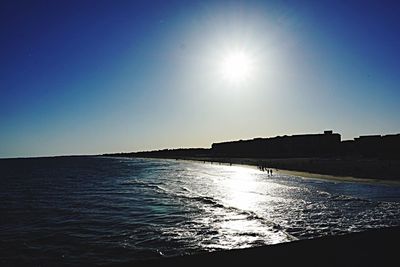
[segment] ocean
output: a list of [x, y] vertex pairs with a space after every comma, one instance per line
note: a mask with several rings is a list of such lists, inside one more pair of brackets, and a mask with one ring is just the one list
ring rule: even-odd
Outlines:
[[0, 266], [26, 265], [31, 266], [65, 264], [69, 265], [130, 263], [139, 260], [212, 251], [260, 246], [330, 235], [336, 235], [376, 228], [400, 225], [400, 186], [375, 183], [342, 182], [308, 178], [275, 172], [271, 175], [252, 167], [203, 162], [157, 159], [97, 157], [57, 157], [53, 158], [0, 159]]

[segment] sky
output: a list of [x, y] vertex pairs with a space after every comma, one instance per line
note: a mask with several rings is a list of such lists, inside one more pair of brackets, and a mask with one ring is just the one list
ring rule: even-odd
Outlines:
[[400, 72], [400, 4], [392, 1], [104, 1], [0, 1], [0, 157], [18, 157], [93, 154], [187, 147], [210, 147], [213, 142], [292, 134], [315, 133], [331, 130], [342, 134], [342, 139], [351, 139], [360, 135], [400, 133]]

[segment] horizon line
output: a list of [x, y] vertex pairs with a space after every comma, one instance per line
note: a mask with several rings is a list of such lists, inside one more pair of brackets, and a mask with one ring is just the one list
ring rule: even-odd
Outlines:
[[[49, 155], [43, 155], [27, 156], [5, 157], [0, 157], [0, 160], [17, 159], [51, 158], [66, 157], [87, 157], [100, 156], [104, 156], [112, 154], [126, 154], [131, 153], [150, 152], [167, 150], [188, 149], [211, 149], [211, 147], [207, 148], [205, 147], [181, 147], [177, 148], [164, 148], [149, 150], [130, 151], [126, 152], [121, 151], [117, 152], [103, 152], [99, 154], [71, 154]], [[266, 138], [264, 139], [272, 138], [288, 136], [305, 135], [323, 134], [326, 132], [331, 132], [331, 134], [339, 134], [341, 137], [341, 134], [332, 130], [325, 130], [321, 133], [296, 134], [288, 135], [279, 135], [267, 137], [254, 137], [251, 139], [243, 139], [215, 142], [218, 143], [233, 142], [238, 141], [253, 140], [259, 138]], [[395, 135], [399, 135], [400, 133], [390, 133], [386, 134], [378, 134], [360, 135], [352, 139], [340, 140], [341, 142], [354, 140], [362, 136], [378, 136]]]

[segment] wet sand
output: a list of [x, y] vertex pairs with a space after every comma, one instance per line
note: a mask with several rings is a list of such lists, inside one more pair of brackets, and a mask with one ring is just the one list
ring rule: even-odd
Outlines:
[[394, 227], [385, 229], [371, 230], [368, 231], [337, 236], [328, 236], [314, 239], [297, 241], [253, 248], [214, 252], [200, 254], [187, 256], [182, 256], [152, 260], [135, 262], [117, 266], [256, 266], [260, 265], [267, 266], [398, 266], [400, 263], [400, 256], [398, 248], [398, 243], [400, 239], [400, 227]]

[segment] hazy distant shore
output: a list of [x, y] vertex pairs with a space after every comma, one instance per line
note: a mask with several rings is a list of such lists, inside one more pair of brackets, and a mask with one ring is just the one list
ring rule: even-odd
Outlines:
[[367, 181], [376, 180], [388, 182], [400, 182], [400, 160], [359, 159], [336, 159], [314, 158], [297, 158], [275, 159], [245, 158], [211, 157], [194, 157], [178, 156], [174, 157], [153, 157], [156, 158], [161, 158], [199, 161], [211, 163], [236, 164], [255, 166], [264, 166], [267, 168], [276, 169], [285, 171], [296, 172], [295, 174], [300, 174], [307, 177], [316, 177], [330, 179]]
[[400, 227], [389, 228], [374, 230], [337, 236], [330, 236], [307, 240], [302, 240], [254, 248], [206, 253], [189, 256], [184, 256], [138, 262], [128, 265], [122, 266], [193, 266], [235, 266], [252, 266], [256, 264], [261, 264], [267, 266], [391, 266], [396, 265], [399, 259], [396, 244], [400, 238]]
[[350, 140], [341, 140], [341, 135], [330, 130], [326, 130], [322, 133], [278, 136], [265, 138], [259, 138], [213, 143], [210, 148], [182, 148], [110, 154], [102, 154], [108, 156], [179, 159], [226, 163], [231, 164], [241, 164], [257, 166], [260, 170], [273, 169], [301, 172], [306, 172], [312, 174], [335, 176], [326, 178], [345, 178], [350, 180], [354, 178], [382, 180], [387, 181], [400, 181], [400, 134], [360, 136]]

